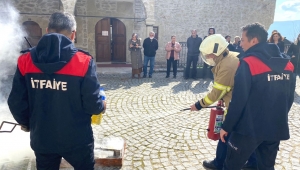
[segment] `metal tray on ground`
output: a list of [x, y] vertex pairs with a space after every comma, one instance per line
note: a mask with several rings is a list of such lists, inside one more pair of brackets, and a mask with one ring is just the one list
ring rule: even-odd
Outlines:
[[[95, 167], [121, 167], [123, 164], [124, 156], [126, 147], [126, 143], [124, 139], [123, 140], [122, 145], [123, 147], [119, 149], [105, 148], [107, 149], [99, 148], [95, 147], [94, 151], [95, 163]], [[63, 158], [60, 165], [60, 169], [63, 169], [61, 170], [72, 168], [72, 166], [64, 159]]]

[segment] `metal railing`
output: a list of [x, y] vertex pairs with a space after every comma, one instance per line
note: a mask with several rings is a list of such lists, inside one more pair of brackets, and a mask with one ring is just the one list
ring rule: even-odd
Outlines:
[[[179, 42], [182, 48], [182, 49], [179, 54], [179, 58], [178, 65], [179, 68], [183, 68], [186, 67], [187, 61], [187, 54], [188, 50], [187, 46], [187, 42]], [[203, 61], [199, 55], [199, 61], [198, 59], [197, 67], [202, 67], [204, 62]]]

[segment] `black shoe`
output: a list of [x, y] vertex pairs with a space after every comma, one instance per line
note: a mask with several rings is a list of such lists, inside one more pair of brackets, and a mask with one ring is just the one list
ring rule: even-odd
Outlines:
[[241, 168], [244, 170], [256, 170], [257, 168], [257, 164], [252, 163], [248, 163], [248, 162]]
[[149, 75], [149, 78], [152, 78], [152, 75]]
[[169, 78], [169, 75], [167, 75], [166, 78]]
[[175, 75], [172, 77], [176, 79], [176, 75]]
[[143, 78], [146, 78], [146, 75], [143, 75]]
[[219, 169], [214, 165], [213, 161], [214, 162], [213, 160], [209, 161], [205, 160], [204, 162], [203, 160], [203, 167], [208, 169], [217, 170]]

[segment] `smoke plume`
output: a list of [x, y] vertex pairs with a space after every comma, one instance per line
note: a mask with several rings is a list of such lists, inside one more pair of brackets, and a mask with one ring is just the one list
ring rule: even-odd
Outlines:
[[[19, 57], [22, 45], [24, 41], [25, 31], [23, 31], [22, 26], [19, 21], [19, 13], [12, 5], [9, 0], [0, 0], [0, 31], [1, 35], [0, 40], [0, 125], [4, 121], [8, 121], [15, 122], [8, 108], [6, 101], [11, 88], [13, 75], [16, 69], [17, 63], [17, 58]], [[1, 168], [13, 170], [16, 169], [24, 169], [24, 161], [26, 165], [27, 164], [25, 160], [33, 159], [33, 152], [30, 147], [29, 142], [29, 133], [21, 131], [18, 125], [15, 130], [11, 133], [0, 133], [0, 170]]]

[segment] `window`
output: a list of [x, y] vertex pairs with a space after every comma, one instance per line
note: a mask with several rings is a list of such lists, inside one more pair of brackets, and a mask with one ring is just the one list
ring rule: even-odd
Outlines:
[[158, 41], [158, 36], [159, 30], [158, 26], [153, 26], [153, 32], [155, 33], [155, 37]]

